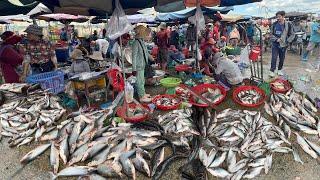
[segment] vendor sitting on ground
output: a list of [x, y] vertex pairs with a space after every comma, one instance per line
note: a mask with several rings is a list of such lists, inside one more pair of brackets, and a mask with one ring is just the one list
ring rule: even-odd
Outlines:
[[207, 49], [205, 53], [206, 57], [208, 57], [208, 64], [213, 70], [213, 76], [215, 79], [217, 81], [230, 88], [235, 85], [239, 85], [243, 82], [243, 78], [240, 70], [238, 66], [233, 62], [224, 57], [223, 53], [219, 52], [218, 53], [214, 53], [209, 49]]
[[171, 45], [168, 53], [169, 58], [168, 59], [168, 64], [170, 65], [174, 63], [174, 62], [181, 63], [182, 60], [185, 59], [184, 54], [173, 45]]
[[89, 62], [88, 64], [87, 60], [86, 62], [83, 56], [83, 52], [79, 49], [75, 49], [72, 53], [71, 58], [73, 60], [72, 64], [70, 68], [70, 72], [69, 73], [70, 77], [75, 76], [73, 75], [79, 74], [85, 72], [90, 72]]

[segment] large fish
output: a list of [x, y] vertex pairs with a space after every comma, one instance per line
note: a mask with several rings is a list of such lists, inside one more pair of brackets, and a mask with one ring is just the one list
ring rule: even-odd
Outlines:
[[52, 144], [46, 144], [44, 145], [38, 146], [37, 148], [31, 151], [24, 156], [20, 161], [22, 164], [27, 164], [35, 159], [40, 155], [46, 151], [50, 146]]

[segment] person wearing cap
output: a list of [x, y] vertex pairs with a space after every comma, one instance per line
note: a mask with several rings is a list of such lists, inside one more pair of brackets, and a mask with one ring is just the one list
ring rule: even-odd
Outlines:
[[[318, 18], [317, 16], [316, 22], [314, 22], [311, 26], [311, 35], [309, 41], [308, 47], [306, 48], [306, 52], [304, 54], [302, 60], [307, 62], [309, 54], [315, 47], [320, 46], [320, 15]], [[319, 51], [318, 59], [320, 62], [320, 53]]]
[[163, 71], [167, 71], [166, 70], [168, 59], [168, 55], [169, 39], [169, 35], [167, 31], [167, 27], [165, 23], [161, 23], [159, 27], [160, 29], [160, 30], [157, 34], [157, 39], [155, 44], [158, 46], [159, 50], [157, 59], [160, 64]]
[[10, 31], [6, 31], [0, 36], [3, 41], [0, 46], [0, 66], [2, 75], [4, 78], [5, 83], [19, 83], [19, 74], [17, 73], [17, 69], [19, 65], [21, 65], [23, 58], [22, 54], [14, 47], [14, 45], [21, 41], [21, 37], [16, 35], [12, 32]]
[[179, 33], [177, 31], [177, 27], [175, 26], [173, 26], [172, 29], [170, 36], [170, 45], [174, 45], [177, 49], [180, 45], [179, 44]]
[[23, 69], [23, 73], [21, 77], [21, 81], [24, 81], [28, 73], [36, 74], [53, 71], [57, 68], [57, 62], [54, 45], [52, 44], [48, 41], [43, 40], [43, 35], [42, 28], [37, 25], [29, 25], [25, 31], [27, 34], [28, 43], [24, 47], [24, 56]]
[[72, 53], [71, 58], [73, 60], [71, 65], [69, 75], [70, 77], [75, 75], [78, 74], [85, 72], [90, 72], [90, 68], [89, 63], [85, 60], [83, 56], [83, 52], [79, 49], [75, 49]]
[[149, 53], [147, 48], [145, 44], [145, 40], [149, 39], [151, 34], [151, 30], [148, 28], [142, 25], [138, 25], [134, 30], [135, 30], [135, 39], [132, 45], [132, 75], [137, 77], [137, 82], [136, 80], [135, 90], [136, 90], [139, 97], [140, 102], [144, 102], [146, 103], [151, 102], [151, 96], [145, 92], [145, 68], [151, 68], [147, 66], [150, 59], [151, 60], [153, 61], [153, 59]]
[[240, 69], [237, 64], [232, 61], [227, 59], [221, 52], [213, 53], [210, 49], [206, 49], [205, 56], [207, 60], [207, 62], [209, 66], [213, 71], [213, 76], [217, 82], [229, 88], [236, 85], [240, 85], [243, 81], [243, 77], [241, 73]]

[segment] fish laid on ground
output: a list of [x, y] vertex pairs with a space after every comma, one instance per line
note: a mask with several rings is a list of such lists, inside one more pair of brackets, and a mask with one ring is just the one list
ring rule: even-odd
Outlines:
[[51, 145], [52, 144], [44, 144], [46, 145], [41, 145], [39, 146], [35, 149], [26, 154], [20, 161], [22, 164], [27, 164], [35, 159], [40, 155], [46, 151]]

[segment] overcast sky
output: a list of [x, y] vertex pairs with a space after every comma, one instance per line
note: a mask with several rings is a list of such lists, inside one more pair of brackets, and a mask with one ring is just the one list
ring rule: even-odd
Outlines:
[[262, 2], [249, 4], [240, 6], [235, 6], [234, 8], [235, 10], [229, 14], [238, 14], [249, 15], [262, 16], [264, 17], [269, 16], [269, 17], [274, 15], [277, 11], [282, 10], [286, 11], [287, 12], [294, 11], [311, 12], [320, 13], [320, 0], [263, 0]]

